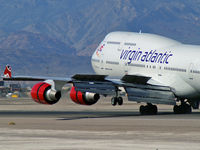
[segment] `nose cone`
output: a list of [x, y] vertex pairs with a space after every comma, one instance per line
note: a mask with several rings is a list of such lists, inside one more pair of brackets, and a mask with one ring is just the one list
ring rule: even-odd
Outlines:
[[95, 57], [96, 53], [97, 48], [93, 53], [91, 58], [94, 59], [95, 59], [96, 55]]
[[94, 71], [94, 72], [98, 73], [99, 67], [100, 67], [99, 64], [100, 66], [100, 61], [102, 53], [101, 44], [96, 48], [96, 49], [93, 54], [91, 60], [92, 67]]
[[92, 56], [92, 60], [95, 61], [99, 60], [101, 56], [101, 52], [102, 50], [100, 48], [101, 45], [99, 45], [94, 52]]

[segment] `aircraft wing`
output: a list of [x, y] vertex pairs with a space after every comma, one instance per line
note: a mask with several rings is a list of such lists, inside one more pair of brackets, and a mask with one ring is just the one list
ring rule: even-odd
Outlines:
[[129, 102], [130, 101], [142, 102], [158, 104], [162, 104], [175, 105], [175, 96], [172, 88], [165, 86], [156, 85], [152, 85], [147, 83], [151, 78], [151, 77], [140, 76], [134, 75], [126, 75], [120, 79], [113, 79], [103, 75], [80, 75], [80, 74], [72, 77], [72, 82], [74, 86], [77, 91], [98, 93], [104, 95], [115, 95], [117, 90], [117, 92], [120, 92], [118, 87], [123, 87], [127, 94]]
[[67, 82], [71, 81], [71, 78], [57, 77], [52, 77], [38, 76], [13, 76], [9, 78], [7, 77], [3, 77], [3, 80], [8, 81], [40, 81], [51, 80], [58, 81], [62, 81], [67, 83]]
[[[169, 87], [165, 86], [148, 84], [148, 81], [152, 78], [140, 75], [126, 75], [121, 78], [109, 78], [111, 77], [105, 75], [83, 74], [77, 74], [69, 78], [52, 77], [30, 76], [12, 76], [11, 73], [11, 67], [6, 67], [4, 74], [3, 80], [7, 80], [20, 81], [53, 81], [55, 89], [57, 88], [60, 89], [66, 84], [68, 83], [72, 83], [76, 91], [86, 92], [97, 93], [103, 95], [115, 95], [120, 92], [120, 91], [119, 87], [123, 87], [127, 94], [129, 102], [130, 101], [142, 102], [158, 104], [165, 104], [174, 105], [175, 103], [175, 97], [173, 91], [174, 90]], [[10, 73], [8, 70], [6, 72], [6, 69], [10, 69]]]

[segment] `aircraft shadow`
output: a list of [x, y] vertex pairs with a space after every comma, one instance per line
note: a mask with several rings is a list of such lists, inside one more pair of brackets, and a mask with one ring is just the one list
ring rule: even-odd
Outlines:
[[[91, 112], [87, 112], [81, 113], [83, 112], [77, 112], [77, 116], [62, 117], [56, 120], [77, 120], [84, 119], [101, 118], [114, 118], [131, 117], [137, 117], [150, 116], [154, 117], [158, 116], [173, 115], [185, 115], [183, 114], [175, 114], [172, 112], [161, 112], [156, 115], [142, 115], [138, 112], [93, 112], [95, 113]], [[198, 114], [200, 114], [199, 112]]]
[[195, 115], [200, 115], [200, 112], [194, 112], [190, 114], [175, 114], [172, 112], [158, 112], [158, 114], [156, 115], [140, 115], [140, 113], [136, 111], [116, 111], [118, 112], [112, 111], [0, 111], [0, 117], [7, 117], [5, 116], [12, 117], [48, 117], [53, 117], [58, 118], [55, 120], [77, 120], [82, 119], [101, 118], [105, 118], [130, 117], [140, 117], [147, 116], [156, 118], [156, 116], [172, 116]]

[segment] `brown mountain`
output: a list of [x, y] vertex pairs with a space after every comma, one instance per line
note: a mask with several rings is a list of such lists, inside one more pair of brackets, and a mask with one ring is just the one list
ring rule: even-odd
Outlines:
[[[46, 67], [53, 68], [50, 72], [54, 73], [62, 70], [68, 67], [69, 72], [73, 73], [77, 70], [83, 70], [88, 72], [92, 72], [89, 58], [98, 44], [108, 32], [119, 30], [131, 31], [140, 32], [138, 31], [160, 34], [177, 40], [185, 43], [200, 44], [200, 2], [197, 0], [162, 0], [144, 0], [140, 1], [136, 0], [53, 0], [0, 0], [0, 49], [1, 53], [0, 66], [10, 62], [14, 65], [26, 68], [28, 74], [30, 67], [36, 71], [45, 73], [42, 68]], [[76, 64], [71, 65], [74, 58]], [[86, 56], [80, 59], [79, 56]]]

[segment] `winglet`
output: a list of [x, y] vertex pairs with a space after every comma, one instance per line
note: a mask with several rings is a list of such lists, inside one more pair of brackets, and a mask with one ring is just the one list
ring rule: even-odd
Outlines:
[[12, 77], [11, 70], [11, 66], [10, 65], [6, 65], [6, 67], [4, 71], [4, 78], [11, 78]]

